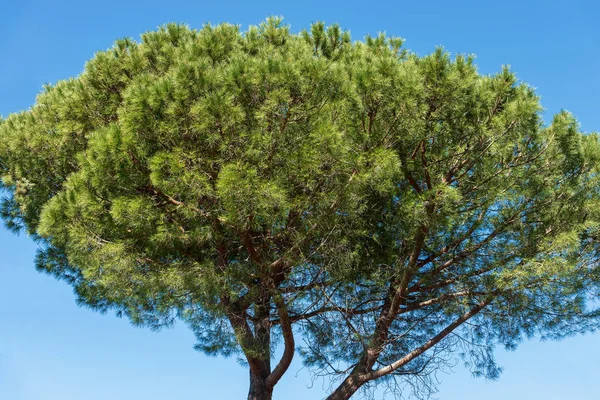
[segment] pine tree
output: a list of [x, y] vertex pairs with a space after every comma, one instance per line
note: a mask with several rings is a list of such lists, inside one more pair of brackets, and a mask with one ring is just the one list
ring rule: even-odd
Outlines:
[[[79, 304], [125, 316], [134, 324], [157, 329], [182, 319], [196, 335], [198, 350], [215, 355], [242, 354], [250, 370], [249, 399], [268, 399], [297, 351], [314, 371], [343, 378], [328, 399], [344, 399], [379, 382], [410, 385], [416, 394], [426, 395], [435, 390], [431, 374], [461, 356], [476, 372], [493, 378], [499, 374], [491, 352], [498, 343], [513, 349], [524, 336], [559, 338], [597, 328], [599, 314], [590, 306], [598, 297], [600, 270], [598, 263], [600, 145], [596, 134], [582, 134], [574, 117], [563, 111], [547, 126], [542, 123], [540, 101], [531, 87], [519, 82], [508, 68], [492, 76], [479, 75], [470, 56], [451, 57], [441, 49], [421, 58], [402, 49], [402, 39], [377, 35], [355, 43], [338, 25], [317, 24], [296, 35], [276, 17], [243, 32], [228, 23], [195, 30], [173, 23], [142, 35], [141, 42], [119, 39], [110, 50], [97, 53], [78, 77], [45, 87], [32, 109], [0, 119], [0, 168], [7, 193], [0, 212], [9, 229], [24, 229], [42, 244], [36, 260], [37, 268], [73, 285]], [[283, 344], [282, 356], [272, 365], [276, 344]]]

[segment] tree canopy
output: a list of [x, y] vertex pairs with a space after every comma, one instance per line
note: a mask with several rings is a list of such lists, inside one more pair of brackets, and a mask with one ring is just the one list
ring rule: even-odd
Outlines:
[[[132, 323], [157, 329], [182, 319], [197, 336], [196, 348], [209, 354], [238, 354], [246, 360], [250, 371], [249, 399], [269, 399], [296, 352], [315, 373], [336, 376], [329, 399], [347, 399], [359, 390], [383, 382], [424, 397], [436, 389], [431, 375], [461, 356], [475, 373], [494, 378], [499, 372], [491, 352], [498, 343], [513, 349], [523, 337], [559, 338], [597, 328], [599, 315], [593, 307], [599, 296], [598, 238], [600, 233], [599, 136], [582, 133], [573, 115], [562, 111], [546, 126], [538, 95], [507, 68], [493, 75], [480, 75], [471, 56], [452, 57], [441, 49], [422, 57], [402, 49], [403, 39], [381, 35], [354, 42], [340, 26], [317, 23], [297, 35], [275, 17], [243, 32], [233, 24], [207, 25], [198, 31], [173, 23], [142, 35], [140, 42], [121, 38], [109, 50], [96, 53], [79, 76], [46, 86], [31, 109], [0, 120], [0, 172], [6, 194], [0, 212], [9, 229], [24, 229], [41, 243], [35, 266], [73, 285], [79, 304], [129, 317]], [[284, 348], [272, 366], [277, 343]]]

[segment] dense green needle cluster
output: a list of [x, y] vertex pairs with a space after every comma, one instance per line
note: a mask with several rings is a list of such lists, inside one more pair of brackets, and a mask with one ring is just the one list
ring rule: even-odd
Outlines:
[[[564, 111], [544, 126], [538, 96], [506, 68], [492, 76], [479, 75], [471, 57], [451, 57], [441, 49], [421, 58], [402, 49], [402, 40], [381, 35], [356, 43], [340, 27], [315, 24], [307, 31], [293, 35], [280, 19], [272, 18], [244, 32], [227, 23], [195, 30], [174, 23], [143, 35], [140, 42], [119, 39], [111, 50], [97, 53], [79, 76], [44, 88], [32, 109], [0, 119], [0, 172], [6, 195], [0, 212], [9, 228], [24, 229], [42, 243], [36, 267], [72, 284], [80, 303], [101, 311], [114, 310], [136, 324], [158, 328], [179, 319], [188, 324], [198, 338], [197, 348], [210, 354], [240, 353], [250, 366], [250, 399], [268, 399], [297, 351], [316, 372], [341, 376], [329, 399], [347, 399], [359, 389], [380, 381], [408, 383], [415, 393], [425, 395], [436, 389], [428, 377], [461, 356], [478, 372], [494, 378], [499, 373], [490, 351], [499, 343], [512, 348], [524, 337], [536, 335], [555, 338], [595, 329], [599, 315], [591, 308], [600, 288], [598, 241], [600, 233], [600, 144], [596, 134], [582, 134], [574, 117]], [[282, 357], [271, 367], [276, 343], [283, 343]]]

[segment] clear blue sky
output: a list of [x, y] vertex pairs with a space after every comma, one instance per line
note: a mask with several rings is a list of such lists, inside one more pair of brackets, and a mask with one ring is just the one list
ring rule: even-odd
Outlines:
[[[546, 111], [545, 120], [564, 107], [576, 115], [585, 131], [600, 131], [600, 6], [595, 0], [545, 1], [376, 1], [220, 1], [84, 1], [2, 0], [0, 4], [0, 115], [5, 115], [31, 106], [42, 85], [79, 74], [85, 61], [123, 35], [138, 38], [140, 33], [172, 20], [199, 28], [206, 22], [231, 22], [245, 27], [258, 23], [269, 15], [283, 15], [295, 32], [318, 20], [339, 23], [357, 38], [382, 31], [407, 39], [406, 47], [423, 55], [441, 44], [450, 52], [475, 53], [481, 73], [491, 73], [508, 63], [521, 79], [536, 87]], [[17, 237], [0, 228], [0, 400], [130, 400], [245, 399], [248, 373], [232, 359], [208, 358], [192, 349], [194, 338], [183, 326], [157, 333], [131, 327], [126, 320], [76, 307], [70, 286], [33, 271], [34, 243], [24, 235]], [[506, 371], [496, 383], [474, 378], [459, 365], [451, 376], [442, 374], [438, 397], [445, 400], [514, 399], [599, 399], [600, 333], [554, 343], [526, 342], [514, 353], [498, 349], [497, 356]], [[319, 380], [309, 389], [310, 377], [297, 361], [275, 390], [275, 399], [321, 399], [325, 393]]]

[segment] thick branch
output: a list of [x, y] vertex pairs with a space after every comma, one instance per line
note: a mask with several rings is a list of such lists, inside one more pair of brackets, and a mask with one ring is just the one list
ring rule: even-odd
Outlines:
[[275, 295], [273, 298], [277, 308], [279, 316], [279, 318], [284, 340], [284, 352], [279, 362], [275, 368], [267, 378], [267, 386], [273, 388], [289, 367], [293, 359], [295, 348], [295, 342], [290, 319], [288, 314], [287, 307], [283, 299], [280, 295]]
[[352, 372], [336, 389], [326, 400], [348, 400], [361, 386], [370, 381], [393, 373], [400, 368], [404, 366], [440, 342], [457, 328], [478, 313], [494, 299], [497, 294], [493, 294], [459, 317], [444, 329], [428, 341], [393, 363], [376, 370], [359, 373], [355, 368]]
[[431, 339], [405, 356], [393, 363], [379, 369], [359, 376], [359, 380], [366, 382], [389, 374], [413, 360], [438, 343], [465, 322], [477, 314], [487, 305], [492, 301], [495, 296], [491, 294], [490, 296], [462, 315]]

